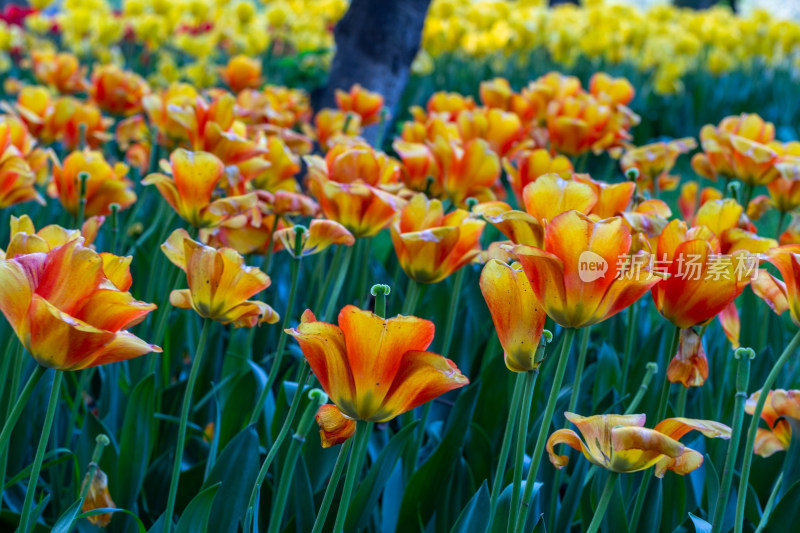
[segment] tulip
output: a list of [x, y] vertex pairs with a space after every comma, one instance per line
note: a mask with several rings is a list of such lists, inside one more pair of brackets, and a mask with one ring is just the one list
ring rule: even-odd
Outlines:
[[411, 279], [420, 283], [436, 283], [444, 279], [471, 261], [480, 251], [480, 237], [486, 222], [470, 217], [469, 211], [457, 209], [445, 215], [442, 203], [438, 200], [429, 200], [422, 194], [416, 194], [404, 208], [397, 213], [391, 226], [391, 234], [396, 254], [402, 268]]
[[461, 138], [465, 143], [475, 139], [485, 139], [492, 150], [500, 157], [510, 156], [519, 146], [528, 133], [517, 114], [496, 109], [479, 108], [474, 110], [464, 111], [459, 114], [456, 121]]
[[[104, 223], [104, 217], [94, 217], [87, 220], [80, 230], [69, 230], [55, 224], [46, 226], [37, 232], [29, 215], [23, 215], [18, 218], [12, 215], [10, 221], [10, 241], [4, 259], [12, 259], [19, 255], [41, 252], [47, 253], [55, 248], [82, 237], [84, 241], [84, 246], [91, 246], [97, 234], [98, 229]], [[112, 254], [101, 254], [105, 262], [104, 267], [111, 268], [110, 259], [106, 262], [105, 258], [115, 258]], [[126, 291], [129, 286], [122, 289]], [[129, 278], [129, 274], [123, 277]], [[110, 277], [109, 272], [105, 274]]]
[[[337, 109], [330, 109], [326, 108], [319, 111], [314, 118], [314, 131], [317, 141], [323, 150], [327, 150], [340, 139], [350, 137], [354, 137], [360, 134], [362, 130], [361, 117], [352, 113], [346, 113]], [[310, 136], [312, 132], [307, 132]]]
[[270, 278], [257, 268], [245, 266], [241, 255], [229, 248], [215, 249], [193, 240], [184, 229], [178, 229], [173, 232], [161, 248], [169, 260], [186, 273], [189, 289], [172, 290], [169, 301], [173, 306], [183, 309], [193, 309], [202, 317], [226, 324], [233, 323], [234, 327], [253, 327], [261, 323], [276, 324], [280, 317], [272, 308], [263, 302], [246, 300], [251, 296], [267, 288], [270, 284]]
[[226, 66], [220, 69], [220, 76], [223, 80], [234, 93], [250, 88], [258, 88], [262, 83], [261, 75], [262, 71], [261, 63], [258, 58], [252, 58], [245, 55], [238, 55], [230, 58]]
[[6, 208], [19, 203], [30, 201], [36, 201], [41, 204], [45, 204], [35, 187], [36, 176], [28, 163], [17, 148], [11, 143], [10, 132], [6, 128], [4, 137], [0, 137], [0, 209]]
[[142, 98], [151, 92], [146, 81], [136, 73], [120, 69], [118, 66], [109, 64], [96, 67], [92, 73], [90, 93], [93, 101], [102, 109], [107, 112], [115, 115], [128, 117], [142, 111]]
[[[84, 486], [88, 489], [82, 506], [81, 511], [85, 513], [99, 509], [115, 509], [116, 506], [109, 493], [107, 475], [97, 467], [93, 475], [90, 479], [84, 479]], [[88, 520], [95, 526], [100, 527], [106, 527], [110, 522], [112, 517], [112, 513], [104, 513], [104, 514], [88, 516]]]
[[702, 344], [702, 339], [692, 328], [681, 330], [677, 354], [670, 361], [667, 371], [667, 378], [672, 383], [681, 383], [685, 388], [702, 386], [708, 376], [709, 371], [707, 359]]
[[31, 253], [0, 261], [0, 308], [24, 346], [39, 365], [60, 370], [77, 370], [132, 358], [162, 350], [131, 334], [125, 329], [142, 321], [156, 306], [135, 300], [127, 291], [129, 275], [127, 269], [130, 259], [118, 258], [109, 254], [105, 257], [84, 246], [82, 238], [76, 238], [45, 253]]
[[48, 51], [34, 50], [32, 54], [34, 76], [38, 82], [49, 85], [61, 93], [68, 94], [82, 92], [88, 86], [85, 79], [86, 67], [81, 67], [77, 57], [70, 53], [55, 53]]
[[[792, 427], [788, 420], [790, 418], [800, 422], [800, 390], [790, 390], [777, 389], [768, 391], [761, 417], [768, 424], [768, 429], [757, 428], [754, 452], [762, 457], [768, 457], [777, 452], [788, 450], [792, 439]], [[745, 405], [745, 412], [752, 415], [762, 391], [756, 391], [748, 399]]]
[[[286, 332], [297, 340], [304, 355], [316, 377], [341, 414], [351, 419], [375, 422], [386, 422], [449, 391], [466, 385], [469, 381], [450, 360], [426, 350], [433, 340], [434, 326], [432, 322], [411, 316], [402, 316], [386, 319], [348, 304], [339, 314], [338, 326], [320, 321], [308, 310], [303, 314], [300, 324]], [[341, 422], [337, 417], [322, 417], [323, 422], [332, 421], [333, 425], [321, 427], [326, 431], [336, 431]]]
[[58, 198], [65, 210], [73, 216], [77, 216], [80, 210], [80, 173], [89, 174], [85, 186], [85, 215], [90, 217], [110, 215], [110, 205], [116, 203], [124, 210], [136, 201], [136, 195], [131, 188], [132, 184], [127, 178], [128, 166], [122, 163], [117, 163], [112, 166], [105, 159], [101, 151], [82, 150], [73, 152], [64, 159], [63, 163], [55, 162], [53, 166], [53, 179], [48, 186], [48, 194], [54, 198]]
[[559, 429], [548, 438], [547, 449], [552, 464], [559, 469], [567, 465], [569, 457], [555, 454], [554, 447], [558, 444], [565, 444], [581, 452], [593, 464], [618, 473], [631, 473], [655, 466], [655, 475], [661, 479], [668, 469], [682, 476], [700, 467], [704, 461], [702, 454], [680, 443], [679, 439], [692, 430], [697, 430], [707, 437], [729, 439], [732, 432], [728, 426], [715, 421], [680, 418], [664, 419], [652, 429], [644, 427], [646, 418], [645, 414], [623, 415], [599, 415], [584, 417], [566, 411], [565, 417], [577, 427], [581, 435], [570, 429]]
[[333, 221], [314, 218], [311, 222], [307, 231], [298, 232], [297, 226], [279, 230], [275, 232], [275, 239], [281, 243], [284, 249], [294, 255], [297, 236], [300, 232], [300, 256], [304, 257], [322, 252], [332, 245], [354, 246], [355, 242], [353, 235], [342, 225]]
[[[536, 295], [550, 317], [565, 328], [585, 327], [607, 319], [633, 303], [653, 286], [658, 287], [659, 278], [645, 267], [636, 275], [626, 275], [621, 260], [626, 258], [631, 244], [630, 231], [619, 216], [593, 223], [586, 215], [573, 210], [555, 217], [545, 228], [544, 249], [521, 245], [514, 246], [514, 252], [518, 257]], [[636, 265], [645, 263], [645, 254], [636, 257]], [[581, 271], [590, 267], [599, 269], [591, 271]]]
[[337, 106], [341, 111], [347, 113], [349, 112], [354, 113], [360, 117], [362, 126], [367, 126], [378, 123], [384, 104], [384, 99], [381, 94], [364, 89], [360, 84], [354, 84], [347, 92], [337, 89], [335, 92], [335, 98]]
[[634, 89], [631, 83], [625, 78], [614, 78], [604, 72], [597, 72], [590, 78], [590, 93], [595, 96], [599, 97], [603, 97], [615, 104], [628, 105], [635, 95]]
[[540, 363], [536, 356], [546, 317], [544, 310], [537, 300], [528, 280], [519, 264], [509, 265], [493, 258], [484, 266], [480, 279], [480, 288], [491, 314], [504, 354], [505, 364], [511, 372], [527, 372], [538, 368]]
[[375, 235], [390, 223], [398, 209], [405, 203], [402, 199], [380, 189], [361, 183], [339, 183], [323, 178], [312, 177], [310, 181], [310, 190], [320, 204], [322, 211], [326, 217], [341, 224], [357, 238], [370, 237]]
[[526, 150], [515, 153], [512, 159], [504, 159], [503, 163], [513, 192], [517, 199], [518, 203], [523, 204], [523, 190], [530, 183], [534, 182], [541, 176], [553, 173], [567, 180], [573, 172], [573, 165], [567, 157], [560, 155], [552, 157], [548, 151], [544, 149]]
[[171, 176], [159, 173], [150, 174], [141, 182], [146, 185], [155, 185], [166, 201], [181, 217], [192, 225], [201, 228], [217, 226], [227, 219], [241, 214], [246, 210], [255, 206], [258, 197], [252, 193], [233, 197], [213, 199], [214, 192], [224, 175], [225, 169], [222, 162], [215, 155], [205, 152], [191, 152], [179, 148], [170, 155]]
[[642, 189], [652, 191], [657, 195], [657, 190], [672, 190], [677, 186], [678, 180], [669, 175], [680, 155], [691, 151], [697, 146], [696, 141], [692, 138], [684, 138], [666, 142], [656, 142], [627, 150], [620, 161], [623, 172], [635, 167], [639, 172], [638, 186]]

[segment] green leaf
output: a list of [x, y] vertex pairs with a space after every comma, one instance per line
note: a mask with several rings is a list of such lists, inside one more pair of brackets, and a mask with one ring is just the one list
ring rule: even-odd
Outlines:
[[60, 516], [52, 528], [51, 533], [68, 533], [72, 530], [73, 526], [76, 521], [82, 505], [84, 501], [80, 499], [72, 503], [67, 510]]
[[789, 481], [782, 484], [781, 491], [781, 496], [786, 494], [792, 479], [796, 480], [800, 479], [800, 420], [790, 417], [783, 418], [791, 426], [791, 439], [789, 447], [785, 454], [783, 468], [783, 480]]
[[791, 531], [796, 531], [797, 525], [798, 514], [797, 510], [800, 509], [800, 481], [796, 481], [788, 490], [775, 507], [765, 528], [763, 533], [785, 533]]
[[405, 449], [410, 439], [414, 437], [419, 421], [415, 421], [401, 429], [389, 442], [383, 449], [365, 477], [360, 483], [349, 507], [345, 527], [349, 532], [365, 527], [387, 481], [399, 458]]
[[711, 533], [712, 529], [712, 525], [705, 520], [696, 516], [690, 512], [688, 514], [694, 525], [696, 533]]
[[437, 501], [445, 491], [449, 479], [460, 455], [465, 436], [473, 415], [481, 384], [477, 382], [461, 390], [450, 415], [444, 437], [427, 461], [420, 466], [410, 479], [405, 489], [395, 532], [404, 532], [417, 530], [419, 523], [417, 519], [418, 513], [424, 523], [435, 513]]
[[176, 533], [193, 533], [199, 531], [207, 531], [209, 517], [218, 491], [222, 483], [216, 483], [199, 492], [191, 501], [184, 510], [177, 524]]
[[489, 492], [486, 479], [482, 485], [463, 510], [452, 529], [450, 533], [484, 533], [489, 524], [490, 504]]
[[255, 428], [251, 425], [244, 429], [230, 441], [221, 454], [203, 487], [206, 488], [221, 482], [219, 496], [214, 501], [208, 530], [217, 533], [222, 533], [226, 532], [235, 533], [238, 529], [240, 521], [245, 514], [250, 494], [260, 468], [259, 443]]
[[130, 509], [134, 508], [138, 494], [141, 488], [146, 472], [152, 447], [153, 424], [155, 405], [155, 376], [151, 374], [139, 382], [133, 390], [128, 400], [121, 430], [119, 458], [117, 462], [116, 491], [115, 498], [122, 507]]
[[123, 513], [129, 515], [134, 518], [140, 533], [145, 533], [146, 529], [140, 519], [135, 514], [128, 510], [115, 508], [101, 508], [88, 511], [77, 516], [77, 520], [103, 514]]
[[638, 527], [638, 531], [655, 532], [659, 531], [662, 519], [663, 505], [663, 483], [661, 479], [653, 478], [649, 484], [640, 516]]

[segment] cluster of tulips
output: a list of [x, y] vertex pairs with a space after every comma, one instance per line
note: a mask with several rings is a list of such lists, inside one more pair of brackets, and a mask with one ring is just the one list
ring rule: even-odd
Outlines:
[[[90, 402], [95, 369], [122, 368], [127, 390], [138, 389], [138, 382], [170, 393], [170, 400], [158, 396], [158, 410], [181, 405], [164, 431], [170, 450], [159, 472], [165, 501], [150, 500], [147, 518], [137, 496], [143, 489], [143, 473], [124, 498], [158, 531], [205, 529], [218, 484], [178, 500], [197, 476], [214, 480], [223, 421], [199, 427], [210, 444], [205, 475], [186, 467], [201, 405], [209, 403], [223, 383], [201, 399], [195, 397], [195, 386], [207, 386], [209, 369], [228, 364], [225, 345], [242, 338], [261, 382], [240, 432], [255, 435], [252, 450], [261, 466], [225, 512], [226, 527], [275, 532], [291, 527], [337, 533], [368, 527], [371, 490], [383, 469], [397, 472], [408, 493], [421, 490], [437, 452], [422, 453], [435, 446], [453, 446], [449, 430], [433, 418], [434, 400], [457, 409], [476, 390], [452, 355], [456, 332], [489, 324], [459, 322], [462, 298], [480, 289], [500, 344], [483, 365], [498, 366], [501, 351], [508, 371], [516, 376], [490, 487], [483, 486], [467, 506], [463, 526], [530, 531], [539, 520], [554, 521], [559, 502], [568, 527], [576, 513], [592, 533], [602, 528], [638, 530], [652, 476], [685, 475], [701, 467], [704, 455], [679, 441], [692, 431], [730, 441], [715, 498], [703, 519], [716, 531], [743, 531], [753, 455], [769, 456], [793, 446], [792, 422], [800, 419], [800, 391], [773, 388], [796, 369], [799, 330], [773, 364], [760, 357], [755, 363], [771, 370], [747, 400], [752, 350], [739, 348], [741, 298], [747, 286], [769, 316], [789, 311], [794, 327], [800, 327], [800, 223], [784, 217], [800, 208], [800, 143], [775, 141], [775, 127], [753, 113], [725, 118], [699, 132], [699, 150], [690, 159], [706, 187], [672, 174], [679, 156], [698, 149], [693, 137], [633, 147], [630, 132], [641, 119], [627, 107], [635, 93], [630, 81], [597, 72], [585, 88], [577, 78], [552, 72], [516, 90], [503, 78], [481, 83], [479, 102], [458, 93], [436, 93], [392, 134], [382, 96], [358, 86], [336, 92], [337, 107], [313, 111], [303, 90], [263, 84], [258, 65], [247, 57], [233, 58], [221, 73], [227, 87], [204, 91], [183, 82], [153, 90], [141, 76], [115, 66], [96, 66], [90, 76], [68, 54], [33, 53], [30, 68], [39, 84], [17, 86], [0, 115], [0, 208], [10, 210], [7, 242], [0, 261], [0, 308], [19, 342], [11, 335], [1, 364], [4, 378], [0, 398], [10, 397], [0, 439], [0, 479], [25, 484], [25, 499], [3, 498], [18, 513], [20, 532], [51, 521], [68, 531], [84, 518], [108, 526], [116, 510], [107, 474], [99, 467], [109, 437], [100, 435], [80, 489], [67, 496], [74, 504], [48, 514], [38, 487], [51, 442], [69, 450], [92, 418]], [[653, 427], [637, 412], [658, 369], [649, 365], [637, 394], [593, 413], [580, 401], [592, 328], [613, 318], [625, 336], [619, 362], [626, 381], [635, 359], [658, 360], [658, 353], [635, 353], [638, 323], [656, 321], [668, 330]], [[738, 359], [734, 409], [717, 421], [685, 417], [689, 390], [700, 390], [710, 375], [704, 335], [716, 316]], [[556, 469], [567, 467], [563, 444], [580, 451], [592, 465], [608, 470], [603, 491], [592, 512], [567, 506], [560, 475], [550, 471], [543, 485], [538, 481], [545, 452]], [[339, 447], [318, 505], [311, 494], [312, 518], [284, 513], [308, 474], [302, 455], [310, 447]], [[10, 463], [8, 449], [20, 428], [35, 421], [22, 417], [50, 368], [49, 397], [30, 469]], [[618, 475], [644, 471], [624, 527], [603, 524], [606, 509], [620, 490]], [[427, 316], [423, 294], [447, 283], [449, 302], [438, 352], [431, 351], [435, 324]], [[564, 416], [578, 431], [554, 423], [580, 329], [574, 382]], [[435, 500], [401, 508], [399, 519], [417, 526], [434, 520]], [[601, 179], [585, 172], [588, 161], [618, 158], [620, 170]], [[50, 434], [63, 397], [70, 398], [67, 436]], [[774, 493], [759, 517], [764, 523], [793, 480], [776, 481]], [[779, 213], [777, 240], [760, 234], [755, 223]], [[725, 523], [735, 470], [740, 478], [732, 524]], [[532, 513], [535, 498], [552, 491], [550, 515]], [[60, 464], [46, 472], [52, 494], [59, 497]], [[594, 468], [568, 491], [579, 491], [603, 471]], [[744, 452], [738, 462], [745, 411], [751, 415]], [[680, 218], [662, 197], [680, 186], [677, 208]], [[382, 267], [394, 259], [398, 266], [391, 286]], [[398, 317], [388, 313], [393, 296], [403, 295]], [[549, 391], [536, 386], [540, 370], [548, 374]], [[321, 440], [305, 439], [316, 420]], [[271, 288], [270, 272], [286, 284]], [[531, 420], [534, 414], [540, 426], [532, 439]], [[466, 274], [480, 268], [479, 281]]]

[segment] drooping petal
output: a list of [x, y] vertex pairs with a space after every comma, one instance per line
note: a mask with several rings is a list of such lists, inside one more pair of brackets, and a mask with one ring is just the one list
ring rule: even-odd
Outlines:
[[88, 359], [82, 362], [80, 368], [92, 367], [132, 359], [150, 353], [159, 353], [163, 351], [160, 347], [148, 343], [127, 331], [119, 331], [109, 343], [95, 354], [93, 358]]
[[690, 448], [684, 448], [683, 452], [678, 458], [673, 458], [666, 456], [661, 458], [655, 466], [655, 476], [662, 479], [668, 469], [679, 475], [685, 475], [693, 471], [701, 466], [703, 462], [703, 455], [696, 451]]
[[655, 426], [654, 430], [662, 433], [676, 440], [680, 440], [685, 435], [689, 432], [694, 430], [698, 431], [708, 438], [718, 438], [729, 439], [731, 435], [731, 428], [724, 424], [715, 421], [684, 418], [669, 418], [660, 422]]
[[566, 455], [559, 455], [555, 453], [554, 448], [556, 444], [566, 444], [576, 450], [581, 451], [588, 461], [599, 466], [604, 466], [591, 455], [581, 439], [573, 430], [567, 429], [561, 429], [554, 432], [548, 439], [546, 444], [546, 448], [551, 462], [557, 469], [561, 469], [567, 465], [570, 458]]
[[610, 429], [612, 453], [607, 468], [619, 472], [633, 472], [645, 469], [655, 465], [662, 457], [677, 458], [684, 452], [684, 446], [679, 442], [662, 433], [652, 429], [640, 427], [621, 426]]
[[344, 415], [335, 405], [329, 404], [321, 405], [317, 412], [315, 418], [320, 430], [321, 444], [324, 449], [333, 446], [343, 443], [355, 433], [356, 424], [354, 420]]

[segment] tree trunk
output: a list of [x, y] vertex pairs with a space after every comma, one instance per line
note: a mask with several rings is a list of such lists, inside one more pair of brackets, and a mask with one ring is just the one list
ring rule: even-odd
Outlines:
[[[675, 0], [674, 5], [678, 7], [687, 7], [697, 9], [706, 9], [710, 8], [719, 3], [719, 0]], [[733, 2], [730, 3], [733, 5]]]
[[[430, 0], [352, 0], [349, 8], [334, 30], [336, 49], [327, 86], [315, 96], [314, 108], [333, 107], [335, 103], [334, 95], [336, 89], [347, 90], [357, 82], [367, 89], [378, 92], [384, 96], [386, 108], [394, 115], [399, 101], [408, 79], [411, 64], [419, 48], [424, 23]], [[364, 133], [367, 140], [374, 140], [377, 128], [373, 127]]]

